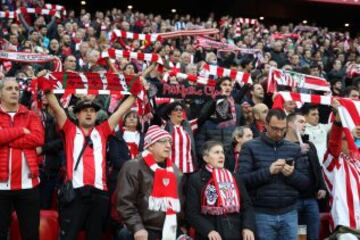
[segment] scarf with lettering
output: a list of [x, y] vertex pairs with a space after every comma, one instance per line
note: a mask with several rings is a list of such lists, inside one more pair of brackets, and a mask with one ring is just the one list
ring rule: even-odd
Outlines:
[[237, 185], [236, 180], [229, 170], [222, 168], [215, 168], [208, 164], [205, 167], [206, 170], [211, 173], [211, 177], [207, 184], [202, 193], [201, 206], [201, 211], [203, 214], [216, 215], [223, 215], [223, 214], [239, 212], [240, 210], [240, 193]]

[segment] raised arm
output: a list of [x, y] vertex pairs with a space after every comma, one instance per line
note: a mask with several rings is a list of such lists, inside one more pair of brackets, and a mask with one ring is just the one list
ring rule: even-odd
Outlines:
[[54, 113], [56, 120], [60, 129], [62, 129], [67, 119], [67, 116], [64, 109], [61, 107], [55, 95], [52, 91], [48, 91], [46, 94], [46, 97], [48, 101], [48, 103], [50, 107]]
[[137, 98], [132, 95], [131, 95], [125, 99], [114, 113], [109, 117], [108, 122], [110, 126], [111, 130], [113, 130], [120, 120], [124, 113], [128, 111], [134, 103], [136, 99]]

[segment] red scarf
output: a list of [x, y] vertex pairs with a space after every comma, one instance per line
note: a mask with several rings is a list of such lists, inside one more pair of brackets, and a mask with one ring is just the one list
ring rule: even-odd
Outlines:
[[236, 125], [237, 116], [236, 115], [236, 109], [234, 100], [232, 96], [228, 97], [227, 96], [227, 101], [228, 101], [230, 106], [229, 110], [232, 116], [233, 117], [229, 120], [221, 122], [218, 125], [219, 128], [225, 128], [227, 127]]
[[177, 179], [173, 169], [173, 165], [170, 159], [166, 159], [166, 169], [160, 167], [156, 162], [153, 156], [149, 151], [145, 150], [142, 154], [142, 156], [146, 164], [154, 173], [154, 177], [152, 190], [151, 194], [149, 198], [149, 210], [166, 212], [166, 215], [163, 227], [162, 234], [162, 239], [172, 239], [172, 240], [176, 239], [176, 229], [177, 227], [176, 212], [180, 212], [180, 201], [178, 197], [177, 188]]
[[240, 212], [240, 193], [235, 179], [231, 172], [224, 168], [220, 169], [218, 168], [214, 168], [208, 164], [204, 167], [213, 175], [208, 182], [202, 194], [201, 212], [204, 214], [217, 215], [221, 215], [229, 213]]

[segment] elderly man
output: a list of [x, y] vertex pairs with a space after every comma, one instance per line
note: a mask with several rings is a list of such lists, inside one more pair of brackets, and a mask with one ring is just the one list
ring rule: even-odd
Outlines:
[[40, 207], [40, 196], [38, 186], [40, 182], [39, 175], [38, 160], [36, 152], [36, 148], [42, 146], [44, 142], [44, 132], [42, 124], [39, 117], [34, 113], [19, 103], [19, 85], [14, 78], [5, 78], [0, 83], [0, 98], [1, 102], [0, 107], [0, 240], [6, 240], [12, 209], [16, 211], [19, 220], [22, 239], [29, 240], [34, 240], [39, 239]]
[[144, 150], [138, 157], [133, 160], [126, 162], [120, 172], [118, 180], [118, 185], [117, 194], [118, 204], [117, 208], [125, 224], [133, 235], [135, 240], [160, 239], [176, 240], [176, 212], [180, 212], [179, 189], [178, 181], [179, 172], [173, 164], [170, 158], [171, 152], [172, 136], [166, 131], [156, 125], [152, 125], [148, 130], [145, 136], [144, 145]]

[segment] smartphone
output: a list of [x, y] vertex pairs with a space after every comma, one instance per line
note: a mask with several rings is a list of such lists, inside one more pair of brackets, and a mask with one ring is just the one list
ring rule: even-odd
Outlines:
[[307, 134], [305, 134], [301, 136], [303, 143], [308, 143], [309, 141], [309, 135]]
[[291, 167], [294, 163], [294, 158], [290, 157], [292, 158], [288, 158], [285, 160], [287, 165], [291, 165]]

